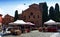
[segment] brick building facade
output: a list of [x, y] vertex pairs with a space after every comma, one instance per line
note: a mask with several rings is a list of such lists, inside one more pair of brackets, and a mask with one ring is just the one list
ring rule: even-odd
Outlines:
[[25, 22], [29, 22], [33, 23], [37, 26], [41, 26], [42, 24], [42, 10], [40, 9], [38, 4], [33, 4], [29, 6], [29, 8], [23, 11], [22, 12], [22, 18]]
[[2, 15], [0, 13], [0, 23], [2, 23]]
[[7, 14], [7, 15], [4, 16], [3, 20], [3, 24], [7, 24], [14, 21], [14, 17], [11, 16]]

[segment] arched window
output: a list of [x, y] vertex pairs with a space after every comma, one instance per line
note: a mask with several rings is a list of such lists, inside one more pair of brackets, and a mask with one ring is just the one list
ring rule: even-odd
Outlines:
[[31, 15], [33, 15], [32, 11], [30, 14]]

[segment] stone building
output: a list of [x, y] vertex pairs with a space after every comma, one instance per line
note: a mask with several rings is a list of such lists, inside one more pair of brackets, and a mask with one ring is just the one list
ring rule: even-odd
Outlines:
[[3, 20], [3, 24], [7, 24], [14, 21], [14, 17], [11, 16], [7, 14], [7, 15], [4, 16]]
[[37, 26], [41, 26], [42, 24], [42, 12], [39, 8], [39, 5], [37, 4], [33, 4], [29, 6], [29, 8], [23, 11], [22, 12], [22, 18], [25, 22], [29, 22], [33, 23]]
[[[35, 26], [39, 27], [40, 26], [44, 26], [42, 25], [43, 23], [43, 19], [42, 18], [45, 8], [44, 7], [46, 6], [43, 6], [47, 3], [45, 2], [43, 3], [35, 4], [35, 3], [29, 6], [29, 8], [23, 11], [22, 12], [22, 13], [19, 17], [26, 22], [30, 22], [35, 24]], [[21, 16], [22, 14], [22, 18]]]
[[0, 13], [0, 32], [2, 32], [2, 15]]
[[0, 23], [2, 23], [2, 15], [0, 13]]

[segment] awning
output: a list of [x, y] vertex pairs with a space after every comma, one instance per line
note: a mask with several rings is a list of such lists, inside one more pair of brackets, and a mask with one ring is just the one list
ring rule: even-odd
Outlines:
[[44, 23], [44, 24], [49, 25], [56, 25], [57, 23], [53, 20], [50, 19], [49, 21], [45, 22]]
[[35, 25], [33, 23], [29, 22], [25, 22], [22, 20], [17, 20], [17, 21], [9, 23], [11, 25], [27, 25], [25, 24], [31, 25]]

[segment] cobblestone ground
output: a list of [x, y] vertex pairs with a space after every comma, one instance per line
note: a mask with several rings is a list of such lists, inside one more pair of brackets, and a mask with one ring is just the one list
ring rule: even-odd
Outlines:
[[33, 32], [23, 34], [16, 36], [11, 35], [5, 36], [2, 37], [49, 37], [55, 33], [50, 33], [44, 32], [40, 32], [36, 30], [37, 31], [31, 31]]

